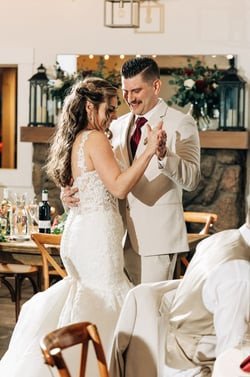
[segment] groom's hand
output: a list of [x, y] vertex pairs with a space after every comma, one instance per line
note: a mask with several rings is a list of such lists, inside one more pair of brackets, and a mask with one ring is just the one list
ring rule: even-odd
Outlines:
[[77, 207], [79, 203], [80, 199], [79, 198], [74, 196], [77, 191], [78, 193], [78, 188], [76, 187], [72, 188], [72, 187], [68, 185], [63, 188], [61, 188], [61, 192], [60, 197], [63, 204], [64, 209], [72, 207]]

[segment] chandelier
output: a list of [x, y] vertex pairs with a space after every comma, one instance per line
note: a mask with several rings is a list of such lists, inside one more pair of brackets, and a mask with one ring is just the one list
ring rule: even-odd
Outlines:
[[112, 28], [139, 28], [140, 24], [140, 0], [104, 0], [104, 26]]

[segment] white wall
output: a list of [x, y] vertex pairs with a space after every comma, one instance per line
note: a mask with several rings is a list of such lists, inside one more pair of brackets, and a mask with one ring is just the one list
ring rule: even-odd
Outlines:
[[[36, 68], [42, 63], [50, 70], [55, 63], [57, 54], [73, 54], [77, 53], [86, 54], [145, 54], [171, 55], [210, 54], [226, 54], [231, 53], [237, 55], [237, 63], [240, 75], [250, 82], [250, 0], [244, 0], [178, 0], [159, 0], [164, 6], [164, 33], [146, 34], [136, 32], [132, 29], [111, 29], [103, 26], [103, 0], [9, 0], [1, 2], [0, 21], [0, 64], [18, 63], [19, 76], [18, 81], [18, 127], [26, 125], [28, 121], [28, 79], [36, 72]], [[28, 143], [20, 143], [18, 134], [18, 167], [15, 171], [0, 169], [0, 186], [6, 186], [15, 191], [21, 190], [32, 191], [32, 146]]]

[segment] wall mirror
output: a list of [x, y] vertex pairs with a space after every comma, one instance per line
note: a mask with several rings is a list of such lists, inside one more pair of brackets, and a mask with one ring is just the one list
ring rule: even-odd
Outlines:
[[[161, 97], [167, 100], [174, 94], [174, 87], [168, 84], [173, 70], [187, 65], [187, 59], [191, 59], [191, 63], [195, 63], [199, 59], [205, 67], [206, 66], [213, 68], [215, 63], [219, 70], [225, 70], [229, 68], [228, 58], [232, 58], [232, 55], [158, 55], [151, 55], [157, 62], [160, 68], [161, 74], [161, 79], [163, 83], [161, 91]], [[114, 71], [118, 73], [124, 61], [134, 56], [134, 55], [80, 55], [72, 55], [62, 54], [57, 56], [57, 60], [62, 70], [71, 74], [77, 71], [84, 70], [89, 71], [94, 70], [94, 71], [99, 69], [101, 64], [107, 72]], [[119, 106], [118, 115], [122, 115], [128, 111], [127, 105], [121, 100], [121, 105]], [[120, 93], [120, 98], [122, 99], [121, 91]]]
[[[18, 150], [17, 135], [17, 122], [18, 100], [17, 95], [19, 68], [19, 64], [0, 64], [0, 168], [5, 169], [17, 169]], [[172, 70], [186, 65], [188, 57], [192, 61], [201, 60], [203, 64], [212, 67], [215, 63], [219, 69], [224, 70], [228, 68], [228, 57], [224, 55], [151, 55], [157, 62], [161, 70], [161, 78], [163, 82], [161, 93], [161, 97], [167, 100], [172, 96], [174, 88], [168, 84]], [[77, 54], [73, 55], [65, 54], [58, 54], [56, 59], [60, 65], [61, 69], [70, 74], [72, 74], [82, 69], [87, 70], [97, 70], [101, 58], [106, 69], [110, 71], [115, 70], [119, 75], [119, 70], [125, 60], [135, 55], [85, 55]], [[121, 103], [119, 108], [118, 115], [122, 115], [128, 111], [127, 106], [122, 100], [122, 96], [120, 93]], [[50, 72], [52, 76], [54, 72]]]

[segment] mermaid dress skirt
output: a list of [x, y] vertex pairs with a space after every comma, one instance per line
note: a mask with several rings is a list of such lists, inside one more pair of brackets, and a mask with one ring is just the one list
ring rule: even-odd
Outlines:
[[[89, 321], [96, 324], [102, 340], [107, 360], [109, 360], [114, 330], [118, 319], [123, 302], [128, 291], [132, 287], [123, 270], [123, 257], [122, 240], [124, 232], [117, 201], [107, 190], [100, 179], [96, 171], [86, 172], [84, 161], [84, 144], [89, 134], [84, 131], [81, 145], [78, 154], [78, 164], [81, 169], [82, 173], [73, 183], [79, 190], [80, 203], [79, 207], [71, 209], [66, 222], [61, 244], [61, 256], [68, 274], [67, 277], [53, 285], [48, 289], [35, 295], [23, 305], [19, 318], [12, 335], [9, 347], [0, 362], [0, 377], [51, 377], [50, 371], [43, 361], [39, 343], [43, 335], [61, 326], [82, 321]], [[79, 354], [78, 348], [67, 351], [66, 358], [74, 375], [77, 375]], [[98, 376], [95, 358], [91, 346], [88, 358], [87, 377], [93, 377]]]

